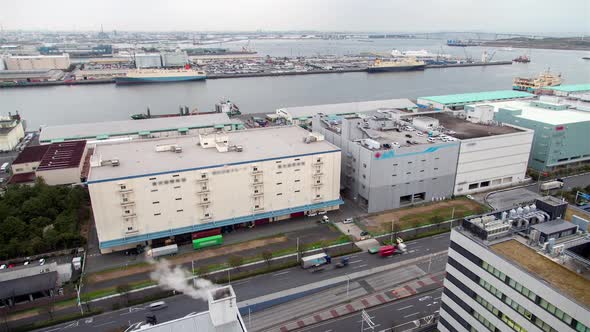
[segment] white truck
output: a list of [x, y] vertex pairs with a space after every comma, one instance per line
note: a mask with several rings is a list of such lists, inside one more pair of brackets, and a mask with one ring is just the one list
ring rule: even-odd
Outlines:
[[153, 248], [147, 251], [147, 256], [153, 258], [155, 258], [167, 255], [173, 255], [177, 253], [178, 251], [178, 247], [175, 243], [171, 245], [163, 246], [164, 247]]
[[545, 182], [540, 185], [540, 190], [543, 191], [551, 190], [555, 189], [559, 189], [563, 187], [563, 183], [562, 181], [554, 180], [556, 181], [551, 181]]
[[301, 258], [301, 265], [303, 269], [307, 269], [307, 268], [320, 266], [325, 264], [329, 264], [331, 261], [331, 257], [324, 253], [320, 253], [322, 254], [317, 254], [304, 257]]

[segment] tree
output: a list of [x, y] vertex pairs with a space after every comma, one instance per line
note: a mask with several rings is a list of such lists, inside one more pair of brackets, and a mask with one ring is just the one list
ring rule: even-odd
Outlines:
[[271, 264], [272, 264], [272, 260], [273, 256], [272, 252], [268, 250], [266, 250], [261, 253], [261, 256], [266, 263], [269, 268], [270, 268]]
[[228, 263], [232, 268], [239, 269], [239, 265], [240, 267], [243, 263], [243, 257], [237, 255], [233, 255], [228, 258]]
[[124, 297], [126, 305], [127, 304], [129, 303], [129, 293], [131, 290], [131, 286], [128, 284], [121, 284], [116, 287], [116, 292], [120, 294]]

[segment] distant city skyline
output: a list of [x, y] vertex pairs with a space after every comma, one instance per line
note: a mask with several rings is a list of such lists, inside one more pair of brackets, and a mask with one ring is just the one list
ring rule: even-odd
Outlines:
[[51, 1], [32, 0], [24, 2], [9, 2], [1, 5], [0, 22], [4, 30], [60, 30], [99, 31], [102, 23], [105, 31], [119, 30], [124, 31], [286, 31], [407, 32], [458, 31], [545, 33], [561, 33], [590, 34], [590, 0], [572, 0], [562, 3], [546, 0], [500, 0], [484, 2], [467, 0], [448, 0], [444, 1], [428, 0], [376, 0], [369, 2], [354, 0], [252, 0], [248, 1], [228, 0], [206, 1], [173, 0], [165, 2], [158, 0], [102, 0], [98, 2], [67, 0]]

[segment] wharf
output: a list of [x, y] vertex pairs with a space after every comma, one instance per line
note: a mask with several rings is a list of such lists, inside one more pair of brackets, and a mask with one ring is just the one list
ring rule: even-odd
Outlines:
[[[327, 74], [349, 73], [360, 72], [366, 72], [367, 68], [360, 68], [352, 68], [325, 70], [292, 71], [284, 72], [269, 72], [247, 73], [215, 74], [208, 75], [206, 79], [221, 79], [236, 78], [259, 77], [289, 76], [300, 75]], [[106, 84], [116, 83], [113, 77], [107, 79], [78, 80], [74, 81], [26, 82], [22, 82], [18, 84], [0, 84], [0, 88], [9, 88], [43, 86], [68, 85]], [[485, 62], [463, 63], [436, 65], [427, 65], [425, 69], [440, 68], [467, 67], [482, 66], [511, 65], [513, 61], [494, 61], [492, 62]]]

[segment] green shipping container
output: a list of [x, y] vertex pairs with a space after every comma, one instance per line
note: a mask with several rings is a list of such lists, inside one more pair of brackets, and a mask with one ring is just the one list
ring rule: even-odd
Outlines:
[[216, 235], [208, 237], [193, 240], [193, 247], [195, 250], [211, 246], [224, 244], [223, 243], [223, 239], [222, 235]]

